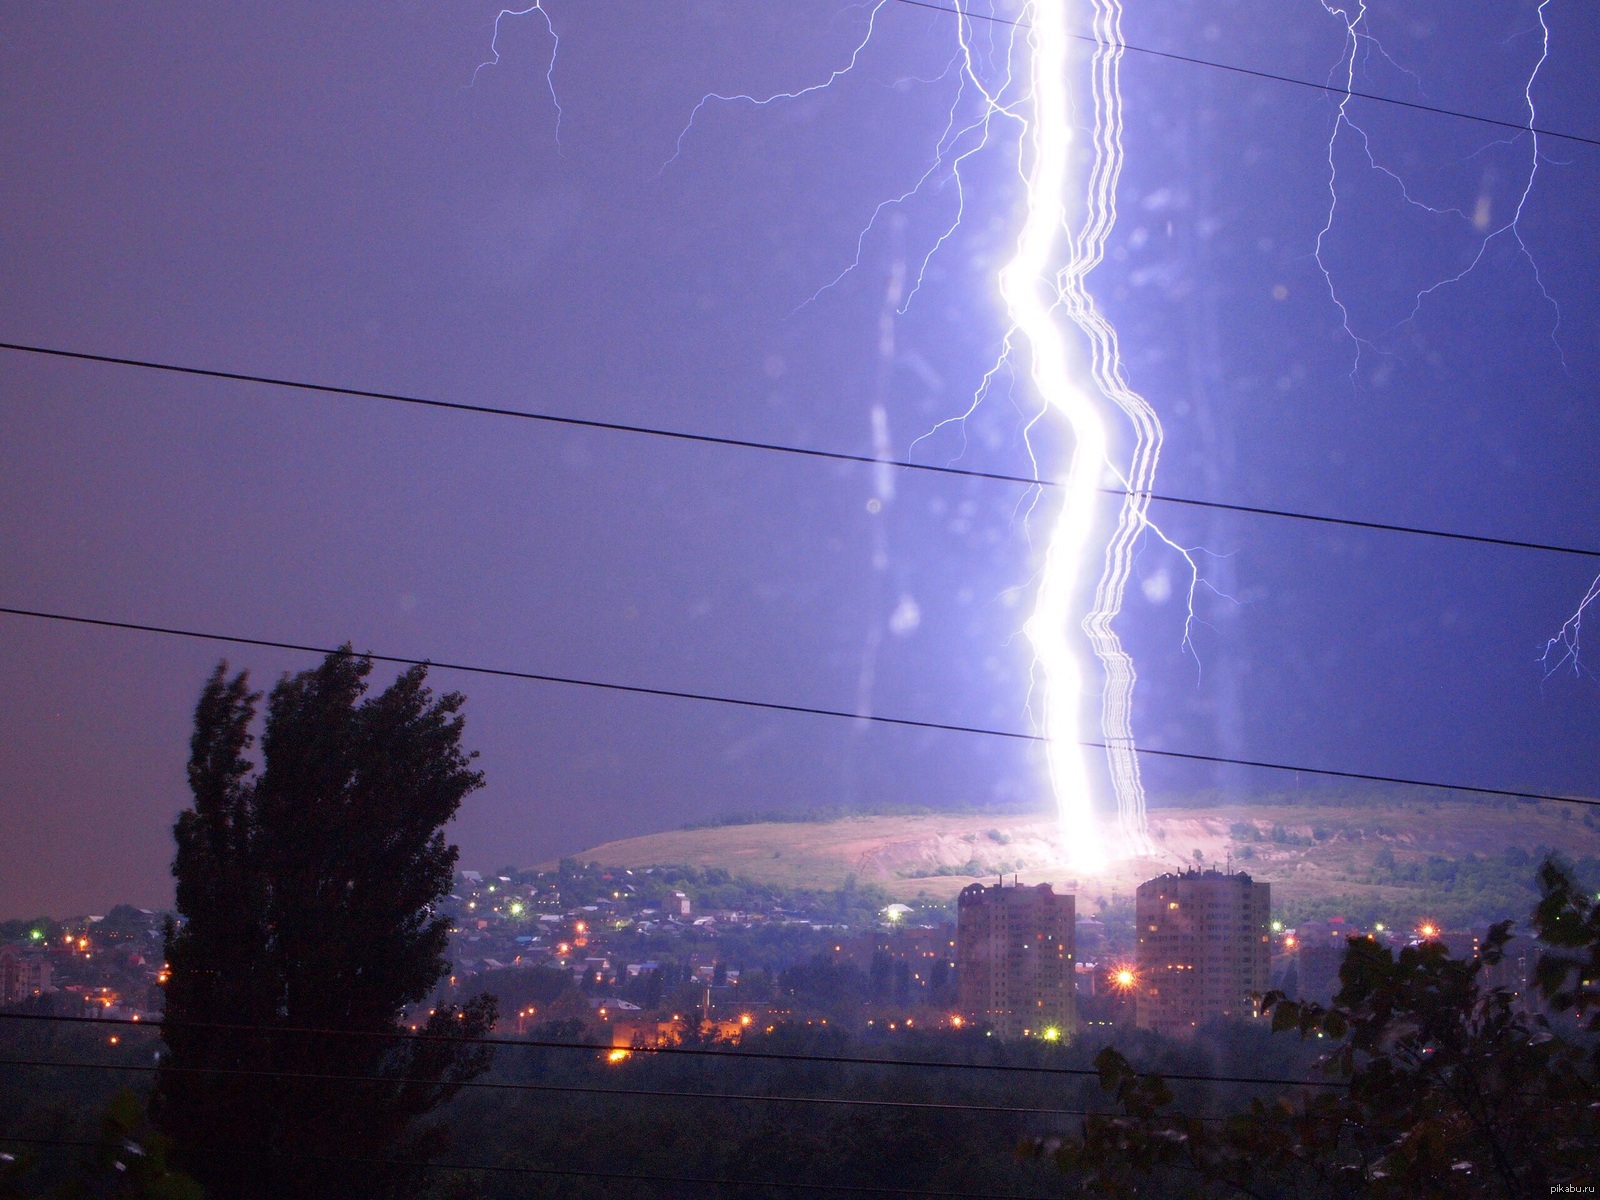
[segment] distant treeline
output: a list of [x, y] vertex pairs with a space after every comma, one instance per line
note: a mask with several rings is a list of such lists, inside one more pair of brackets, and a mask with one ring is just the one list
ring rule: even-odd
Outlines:
[[[1262, 807], [1301, 807], [1342, 809], [1381, 808], [1391, 811], [1433, 811], [1449, 806], [1497, 810], [1536, 809], [1548, 803], [1540, 800], [1494, 796], [1478, 797], [1450, 789], [1396, 785], [1331, 783], [1311, 779], [1301, 787], [1242, 793], [1233, 790], [1207, 789], [1173, 795], [1150, 795], [1148, 802], [1149, 809], [1228, 809]], [[1584, 810], [1585, 824], [1600, 829], [1600, 816], [1592, 816], [1593, 808]]]
[[1513, 845], [1494, 857], [1472, 853], [1458, 859], [1434, 854], [1410, 859], [1399, 858], [1388, 846], [1380, 850], [1366, 876], [1355, 875], [1354, 882], [1411, 889], [1413, 894], [1399, 902], [1369, 895], [1342, 894], [1287, 901], [1276, 913], [1287, 925], [1339, 915], [1366, 927], [1381, 921], [1392, 925], [1425, 918], [1450, 931], [1481, 931], [1493, 922], [1507, 919], [1526, 920], [1539, 895], [1529, 876], [1532, 865], [1549, 856], [1562, 863], [1587, 892], [1600, 894], [1600, 858], [1591, 855], [1569, 861], [1549, 846], [1531, 852]]
[[[631, 869], [608, 867], [570, 857], [561, 860], [555, 870], [540, 871], [503, 867], [498, 875], [517, 884], [536, 888], [535, 906], [567, 910], [601, 900], [616, 900], [626, 894], [631, 905], [668, 910], [673, 893], [680, 892], [690, 899], [695, 917], [710, 911], [761, 911], [780, 909], [822, 923], [862, 926], [874, 924], [891, 898], [879, 885], [859, 883], [851, 874], [838, 889], [800, 888], [756, 881], [723, 868], [665, 864]], [[945, 904], [931, 900], [925, 907], [920, 900], [912, 906], [943, 914]]]
[[[1114, 1043], [1139, 1066], [1178, 1075], [1304, 1076], [1316, 1049], [1297, 1038], [1274, 1037], [1258, 1024], [1209, 1029], [1192, 1041], [1174, 1041], [1138, 1029], [1107, 1031], [1068, 1046], [919, 1031], [854, 1035], [836, 1027], [781, 1027], [740, 1047], [769, 1053], [932, 1061], [974, 1065], [1072, 1067], [1087, 1073], [1075, 1076], [741, 1059], [734, 1048], [714, 1058], [639, 1055], [617, 1064], [592, 1051], [541, 1046], [500, 1046], [485, 1082], [513, 1088], [466, 1088], [439, 1113], [443, 1127], [424, 1153], [447, 1162], [482, 1164], [485, 1172], [457, 1171], [419, 1177], [405, 1195], [500, 1200], [559, 1194], [572, 1200], [605, 1200], [623, 1193], [625, 1181], [602, 1177], [609, 1173], [877, 1188], [927, 1193], [1060, 1195], [1060, 1177], [1052, 1164], [1022, 1160], [1013, 1151], [1024, 1138], [1070, 1132], [1078, 1119], [1048, 1111], [1107, 1107], [1092, 1065], [1101, 1046]], [[0, 1074], [1, 1134], [96, 1142], [102, 1113], [117, 1088], [129, 1080], [142, 1097], [148, 1094], [148, 1073], [51, 1069]], [[101, 1032], [75, 1027], [0, 1022], [0, 1052], [9, 1057], [138, 1067], [149, 1065], [159, 1034], [125, 1029], [117, 1046]], [[1244, 1105], [1261, 1090], [1240, 1085], [1174, 1082], [1173, 1089], [1189, 1112]], [[37, 1179], [41, 1189], [62, 1185], [85, 1152], [40, 1149]], [[705, 1185], [632, 1184], [626, 1194], [672, 1197], [707, 1196]], [[798, 991], [826, 984], [809, 963], [787, 980]], [[576, 1028], [539, 1030], [543, 1042], [591, 1040]], [[520, 1175], [517, 1168], [591, 1171], [602, 1178]], [[871, 973], [856, 972], [846, 986], [873, 991]], [[786, 1196], [787, 1190], [747, 1186], [737, 1195]], [[861, 1107], [862, 1100], [926, 1106], [921, 1108]], [[814, 1098], [825, 1103], [764, 1101], [763, 1096]], [[359, 1086], [351, 1081], [329, 1081], [329, 1091]], [[695, 1099], [692, 1092], [716, 1092], [716, 1099]]]
[[[1301, 787], [1243, 794], [1218, 788], [1175, 794], [1151, 794], [1147, 802], [1150, 810], [1187, 809], [1230, 809], [1254, 807], [1298, 807], [1340, 809], [1382, 808], [1391, 811], [1432, 811], [1447, 806], [1472, 805], [1476, 807], [1503, 810], [1526, 806], [1531, 810], [1547, 802], [1499, 797], [1465, 799], [1462, 793], [1447, 789], [1375, 785], [1354, 786], [1313, 780]], [[755, 810], [737, 811], [683, 824], [677, 828], [688, 831], [768, 823], [789, 824], [819, 824], [857, 817], [890, 816], [894, 817], [1016, 815], [1046, 818], [1052, 810], [1032, 801], [999, 801], [989, 804], [961, 804], [939, 807], [878, 804], [851, 806], [822, 806], [784, 810]], [[1600, 816], [1586, 808], [1581, 817], [1587, 827], [1600, 830]]]
[[854, 806], [823, 806], [785, 810], [755, 810], [730, 813], [680, 825], [679, 829], [689, 831], [767, 823], [790, 824], [822, 824], [851, 818], [875, 816], [912, 817], [939, 815], [947, 816], [1010, 814], [1046, 817], [1050, 813], [1033, 802], [998, 802], [985, 805], [963, 805], [943, 807], [913, 806], [890, 804], [869, 804]]

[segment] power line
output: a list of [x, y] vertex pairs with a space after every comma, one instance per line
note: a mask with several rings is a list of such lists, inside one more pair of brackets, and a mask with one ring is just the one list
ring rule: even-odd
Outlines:
[[[739, 1093], [714, 1093], [658, 1089], [522, 1083], [506, 1081], [450, 1081], [420, 1077], [393, 1077], [222, 1067], [177, 1067], [165, 1065], [100, 1063], [0, 1058], [0, 1066], [147, 1073], [165, 1072], [247, 1078], [285, 1079], [323, 1083], [372, 1083], [386, 1085], [417, 1085], [499, 1091], [698, 1100], [721, 1102], [745, 1102], [1023, 1115], [1064, 1116], [1115, 1116], [1110, 1112], [1089, 1110], [929, 1101], [908, 1101]], [[1086, 1070], [1083, 1075], [1096, 1075], [1096, 1071]], [[464, 1039], [449, 1039], [465, 1045]]]
[[[577, 428], [662, 438], [678, 441], [783, 454], [807, 458], [1038, 487], [1058, 488], [1060, 483], [1029, 476], [836, 451], [560, 415], [269, 376], [0, 341], [0, 350], [71, 360], [288, 389]], [[1599, 559], [1600, 550], [1290, 510], [1156, 493], [1139, 493], [1158, 503], [1259, 516]], [[1128, 490], [1101, 486], [1096, 491], [1109, 496], [1130, 496]]]
[[[1099, 46], [1115, 46], [1129, 53], [1208, 68], [1318, 91], [1323, 93], [1373, 101], [1423, 112], [1599, 147], [1600, 138], [1568, 133], [1379, 94], [1353, 90], [1291, 76], [1125, 43], [1109, 43], [1091, 35], [1067, 34], [1071, 39]], [[971, 19], [1023, 29], [1031, 28], [1031, 24], [1022, 20], [956, 9], [922, 0], [896, 0], [903, 4]]]
[[[307, 1036], [360, 1037], [500, 1047], [606, 1052], [618, 1047], [602, 1044], [487, 1037], [457, 1037], [398, 1031], [391, 1032], [186, 1021], [143, 1021], [130, 1018], [93, 1018], [46, 1014], [0, 1012], [0, 1019], [97, 1026], [110, 1025], [155, 1029], [166, 1027], [211, 1030], [219, 1032], [253, 1032]], [[1098, 1069], [1014, 1064], [964, 1063], [748, 1050], [729, 1051], [685, 1046], [655, 1046], [629, 1048], [640, 1055], [703, 1057], [721, 1060], [750, 1060], [876, 1067], [915, 1068], [1067, 1076], [1098, 1077]], [[1164, 1080], [1177, 1082], [1325, 1088], [1347, 1086], [1341, 1081], [1298, 1080], [1266, 1077], [1223, 1076], [1158, 1072]]]
[[[743, 708], [866, 722], [894, 727], [985, 736], [1039, 744], [1049, 740], [1041, 734], [875, 714], [863, 714], [837, 709], [588, 679], [371, 652], [357, 652], [305, 644], [12, 607], [0, 606], [2, 614], [80, 625], [321, 655], [346, 654], [392, 665], [429, 667], [472, 674], [588, 688], [603, 691], [685, 700]], [[1137, 746], [1132, 751], [1142, 756], [1297, 773], [1325, 777], [1467, 793], [1489, 797], [1556, 802], [1600, 808], [1600, 799], [1595, 799], [1309, 766]], [[1078, 745], [1093, 749], [1110, 749], [1105, 743], [1080, 739]]]
[[[295, 1163], [405, 1167], [423, 1170], [479, 1172], [490, 1174], [544, 1176], [619, 1181], [690, 1184], [721, 1187], [772, 1188], [797, 1191], [949, 1198], [947, 1200], [1040, 1200], [1044, 1198], [1001, 1193], [932, 1190], [921, 1187], [896, 1188], [861, 1185], [804, 1183], [782, 1181], [654, 1175], [628, 1172], [602, 1172], [578, 1169], [435, 1162], [374, 1157], [291, 1155], [233, 1149], [210, 1149], [197, 1152], [208, 1157], [229, 1157]], [[72, 1148], [101, 1149], [105, 1145], [99, 1142], [27, 1137], [0, 1137], [0, 1142]]]

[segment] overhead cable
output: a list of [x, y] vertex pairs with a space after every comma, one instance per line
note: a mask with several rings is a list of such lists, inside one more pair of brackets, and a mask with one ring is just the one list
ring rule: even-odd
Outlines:
[[[166, 1026], [232, 1033], [251, 1032], [281, 1035], [378, 1038], [390, 1041], [446, 1042], [459, 1045], [566, 1050], [604, 1053], [616, 1049], [614, 1045], [516, 1038], [475, 1037], [471, 1038], [398, 1031], [391, 1032], [190, 1021], [144, 1021], [131, 1018], [96, 1018], [0, 1011], [0, 1020], [103, 1026], [108, 1024], [158, 1030]], [[721, 1062], [747, 1060], [875, 1067], [911, 1068], [1090, 1077], [1099, 1077], [1097, 1069], [1047, 1065], [967, 1063], [786, 1052], [713, 1049], [681, 1046], [634, 1047], [634, 1051], [644, 1056], [699, 1057], [715, 1059]], [[1340, 1081], [1160, 1073], [1165, 1081], [1321, 1088], [1346, 1086]]]
[[[0, 341], [0, 350], [316, 393], [593, 430], [620, 433], [931, 474], [1048, 488], [1059, 487], [1058, 481], [1011, 473], [915, 462], [907, 460], [622, 423], [298, 380], [292, 378], [238, 372]], [[1600, 559], [1600, 550], [1527, 540], [1196, 498], [1154, 492], [1140, 495], [1158, 503], [1328, 525]], [[1099, 494], [1121, 497], [1130, 494], [1125, 488], [1097, 487]]]
[[[509, 1081], [450, 1081], [418, 1077], [336, 1074], [319, 1072], [199, 1066], [191, 1067], [164, 1065], [78, 1062], [52, 1060], [0, 1058], [0, 1066], [40, 1069], [67, 1069], [117, 1072], [193, 1074], [234, 1078], [270, 1078], [312, 1082], [435, 1086], [500, 1091], [731, 1102], [767, 1103], [1042, 1116], [1115, 1116], [1108, 1111], [930, 1101], [902, 1101], [836, 1097], [733, 1093], [715, 1093], [659, 1089], [524, 1083]], [[469, 1044], [463, 1039], [449, 1039], [458, 1044]]]
[[[660, 698], [668, 698], [758, 710], [823, 717], [903, 728], [976, 735], [1029, 743], [1044, 743], [1049, 739], [1036, 733], [875, 714], [863, 714], [840, 709], [590, 679], [365, 651], [361, 652], [286, 641], [90, 617], [0, 605], [0, 614], [78, 625], [320, 655], [346, 654], [392, 665], [420, 666], [499, 678], [507, 678]], [[1137, 746], [1132, 749], [1141, 756], [1224, 765], [1457, 792], [1499, 798], [1555, 802], [1600, 808], [1600, 800], [1527, 790], [1519, 790], [1200, 753]], [[1088, 748], [1107, 749], [1104, 743], [1082, 739], [1078, 744]]]
[[[1110, 42], [1087, 34], [1069, 34], [1070, 39], [1095, 45], [1119, 49], [1128, 53], [1222, 71], [1317, 91], [1327, 94], [1371, 101], [1437, 115], [1593, 146], [1600, 147], [1600, 138], [1576, 134], [1374, 93], [1343, 88], [1331, 83], [1314, 81], [1267, 71], [1121, 42]], [[969, 19], [1024, 29], [1032, 28], [1030, 22], [932, 3], [927, 0], [896, 0], [902, 4]]]
[[[603, 1172], [582, 1169], [442, 1162], [358, 1156], [290, 1155], [230, 1148], [204, 1150], [203, 1156], [277, 1161], [286, 1163], [402, 1167], [426, 1171], [478, 1172], [486, 1174], [533, 1176], [747, 1188], [772, 1188], [792, 1191], [935, 1197], [945, 1200], [1041, 1200], [1045, 1198], [1002, 1193], [932, 1190], [918, 1186], [904, 1188], [709, 1177], [669, 1176], [627, 1172]], [[104, 1143], [80, 1140], [0, 1136], [0, 1143], [104, 1150]]]

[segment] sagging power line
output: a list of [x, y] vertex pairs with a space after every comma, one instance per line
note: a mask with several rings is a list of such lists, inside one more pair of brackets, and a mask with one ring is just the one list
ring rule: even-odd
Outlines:
[[[1344, 88], [1328, 82], [1319, 82], [1248, 67], [1121, 42], [1110, 43], [1088, 34], [1068, 34], [1073, 40], [1100, 46], [1116, 48], [1128, 53], [1220, 71], [1316, 91], [1331, 95], [1371, 101], [1412, 110], [1596, 147], [1600, 147], [1600, 138], [1566, 132], [1389, 96]], [[1032, 28], [1028, 21], [956, 8], [923, 0], [896, 0], [901, 4], [974, 20], [1024, 29]]]
[[[94, 1026], [108, 1025], [158, 1030], [168, 1025], [188, 1030], [209, 1030], [221, 1033], [265, 1033], [284, 1036], [361, 1038], [534, 1049], [546, 1049], [603, 1053], [617, 1049], [615, 1045], [520, 1038], [460, 1037], [410, 1032], [276, 1026], [232, 1022], [146, 1021], [131, 1018], [75, 1017], [52, 1014], [0, 1012], [0, 1020]], [[1099, 1077], [1098, 1069], [1048, 1065], [968, 1063], [788, 1052], [711, 1049], [678, 1045], [629, 1048], [642, 1056], [680, 1056], [710, 1058], [721, 1062], [745, 1060], [855, 1066], [972, 1071], [1052, 1076]], [[1161, 1072], [1164, 1080], [1180, 1082], [1319, 1088], [1344, 1086], [1342, 1082], [1266, 1077], [1227, 1076]]]
[[[0, 341], [0, 350], [82, 362], [124, 367], [485, 416], [657, 438], [899, 470], [1045, 488], [1058, 488], [1057, 481], [1010, 473], [914, 462], [907, 460], [569, 416], [248, 373]], [[1152, 502], [1216, 511], [1550, 553], [1600, 559], [1600, 550], [1511, 538], [1158, 493], [1148, 493]], [[1118, 497], [1131, 494], [1122, 488], [1098, 487], [1099, 494]]]
[[434, 1078], [342, 1074], [220, 1067], [177, 1067], [147, 1064], [98, 1063], [32, 1059], [0, 1058], [0, 1067], [124, 1072], [149, 1074], [162, 1072], [246, 1079], [278, 1079], [321, 1083], [415, 1085], [496, 1091], [685, 1100], [897, 1109], [1040, 1116], [1115, 1116], [1107, 1111], [926, 1101], [900, 1101], [840, 1097], [698, 1092], [677, 1090], [524, 1083], [509, 1081], [462, 1080], [443, 1082]]
[[[1042, 734], [834, 709], [750, 698], [729, 696], [428, 659], [243, 636], [5, 606], [0, 606], [0, 614], [78, 625], [321, 655], [346, 654], [392, 665], [421, 666], [464, 673], [752, 709], [846, 720], [911, 729], [965, 734], [1041, 744], [1049, 740]], [[1142, 756], [1422, 788], [1507, 799], [1556, 802], [1600, 808], [1600, 799], [1595, 799], [1450, 782], [1137, 746], [1132, 751]], [[1079, 746], [1106, 750], [1105, 743], [1081, 739]]]

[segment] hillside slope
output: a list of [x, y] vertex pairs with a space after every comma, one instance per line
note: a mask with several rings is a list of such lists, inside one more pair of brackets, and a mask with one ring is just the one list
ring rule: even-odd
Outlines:
[[1127, 895], [1152, 875], [1196, 864], [1232, 865], [1274, 885], [1275, 904], [1338, 894], [1397, 899], [1412, 888], [1384, 883], [1384, 851], [1403, 867], [1436, 856], [1459, 861], [1474, 853], [1498, 860], [1512, 846], [1532, 854], [1551, 846], [1572, 858], [1600, 854], [1600, 833], [1569, 807], [1426, 802], [1400, 808], [1269, 805], [1160, 809], [1150, 813], [1151, 834], [1158, 848], [1156, 856], [1113, 863], [1105, 872], [1082, 879], [1063, 865], [1055, 822], [1043, 816], [969, 814], [855, 817], [816, 823], [762, 823], [666, 832], [609, 842], [576, 855], [582, 860], [623, 867], [676, 864], [723, 868], [754, 880], [787, 887], [837, 888], [850, 877], [883, 887], [894, 899], [949, 899], [967, 884], [1016, 872], [1024, 883], [1048, 882], [1089, 897]]

